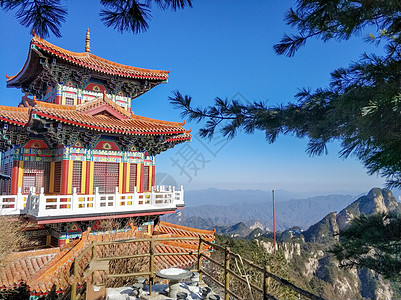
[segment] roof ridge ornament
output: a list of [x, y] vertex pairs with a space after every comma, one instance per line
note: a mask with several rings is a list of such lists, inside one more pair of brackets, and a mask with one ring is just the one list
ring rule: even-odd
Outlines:
[[87, 30], [86, 37], [85, 52], [90, 53], [90, 36], [89, 27]]

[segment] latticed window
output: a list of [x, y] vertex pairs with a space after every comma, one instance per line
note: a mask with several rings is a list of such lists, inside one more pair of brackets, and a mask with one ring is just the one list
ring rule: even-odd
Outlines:
[[72, 183], [72, 187], [75, 188], [77, 193], [81, 193], [81, 188], [82, 170], [82, 162], [80, 161], [73, 161], [73, 166]]
[[68, 94], [65, 98], [65, 105], [68, 105], [73, 106], [74, 104], [74, 100], [75, 100], [73, 96], [69, 95]]
[[95, 162], [94, 167], [94, 188], [99, 187], [99, 193], [114, 193], [118, 185], [119, 173], [119, 163], [103, 162]]
[[[6, 195], [12, 194], [11, 193], [11, 180], [9, 179], [3, 179], [5, 180], [1, 180], [1, 194]], [[10, 177], [11, 179], [12, 171], [12, 161], [11, 161], [1, 165], [1, 173]]]
[[149, 166], [145, 166], [144, 168], [143, 179], [143, 189], [144, 191], [148, 191], [150, 190], [149, 181]]
[[25, 161], [24, 164], [23, 172], [22, 193], [29, 193], [29, 189], [32, 187], [36, 187], [36, 193], [39, 193], [43, 186], [45, 194], [49, 192], [50, 168], [50, 162], [34, 161]]
[[137, 185], [137, 164], [133, 163], [131, 163], [130, 166], [130, 170], [129, 187], [129, 192], [132, 193], [133, 193], [135, 188]]
[[54, 193], [60, 193], [61, 191], [61, 180], [62, 166], [62, 162], [60, 161], [56, 162], [55, 161], [54, 178]]

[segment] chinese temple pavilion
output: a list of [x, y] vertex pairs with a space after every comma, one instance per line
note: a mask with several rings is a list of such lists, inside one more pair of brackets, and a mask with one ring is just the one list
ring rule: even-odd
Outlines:
[[148, 91], [159, 84], [167, 82], [169, 71], [152, 70], [127, 66], [98, 57], [90, 52], [89, 29], [86, 36], [85, 52], [79, 53], [66, 50], [52, 44], [33, 33], [26, 62], [16, 76], [7, 76], [7, 87], [20, 88], [25, 94], [17, 107], [0, 106], [0, 127], [1, 173], [5, 175], [1, 181], [0, 214], [5, 215], [25, 215], [38, 226], [35, 235], [46, 237], [46, 243], [61, 245], [69, 239], [77, 237], [89, 227], [95, 233], [105, 219], [116, 218], [122, 220], [135, 219], [134, 226], [143, 232], [151, 233], [154, 224], [160, 215], [173, 212], [184, 206], [182, 189], [155, 186], [155, 156], [177, 144], [191, 140], [191, 135], [183, 127], [184, 123], [163, 121], [135, 115], [131, 108], [131, 100]]

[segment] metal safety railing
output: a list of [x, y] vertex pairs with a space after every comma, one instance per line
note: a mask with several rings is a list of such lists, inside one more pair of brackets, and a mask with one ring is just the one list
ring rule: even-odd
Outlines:
[[[202, 238], [192, 237], [152, 237], [148, 238], [141, 238], [117, 241], [98, 242], [94, 241], [74, 259], [71, 271], [72, 278], [71, 295], [71, 300], [78, 300], [82, 299], [82, 295], [76, 292], [78, 283], [83, 283], [84, 277], [93, 272], [98, 271], [105, 271], [109, 262], [114, 261], [132, 259], [145, 259], [142, 263], [147, 266], [135, 272], [129, 272], [113, 274], [106, 274], [105, 278], [111, 279], [119, 278], [144, 276], [148, 278], [149, 286], [149, 292], [152, 293], [152, 286], [155, 281], [155, 275], [158, 270], [155, 261], [156, 259], [171, 256], [190, 256], [194, 267], [191, 271], [199, 273], [199, 280], [202, 281], [202, 277], [206, 278], [222, 288], [225, 300], [234, 299], [243, 299], [233, 289], [234, 279], [243, 284], [249, 289], [250, 294], [259, 293], [258, 299], [278, 299], [269, 293], [270, 287], [273, 281], [280, 286], [287, 288], [299, 296], [300, 299], [324, 300], [323, 298], [305, 290], [297, 286], [285, 279], [271, 273], [269, 267], [261, 267], [233, 252], [227, 247], [223, 247], [208, 241]], [[240, 260], [242, 265], [247, 264], [248, 273], [253, 274], [262, 278], [260, 284], [256, 284], [249, 280], [247, 275], [242, 274], [238, 267], [231, 264], [232, 258]], [[178, 241], [184, 242], [183, 251], [167, 252], [159, 252], [156, 247], [165, 244]], [[122, 249], [122, 245], [127, 245], [132, 250], [123, 255], [110, 255], [112, 253], [116, 253], [114, 249]], [[218, 278], [210, 272], [212, 264], [222, 269], [222, 275]], [[212, 257], [210, 249], [214, 251], [223, 251], [224, 255], [222, 261]], [[108, 246], [110, 254], [108, 255], [100, 254], [102, 246], [105, 250]], [[238, 271], [234, 271], [235, 267], [237, 267]], [[136, 244], [140, 247], [132, 246]], [[101, 263], [106, 261], [106, 265]]]

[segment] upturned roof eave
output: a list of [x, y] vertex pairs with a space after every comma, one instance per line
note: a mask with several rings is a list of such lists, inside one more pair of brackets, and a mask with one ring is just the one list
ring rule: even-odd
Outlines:
[[17, 74], [12, 76], [7, 76], [6, 74], [6, 86], [9, 87], [14, 87], [18, 88], [21, 87], [24, 81], [25, 81], [23, 76], [28, 77], [26, 72], [28, 69], [33, 67], [34, 63], [32, 60], [32, 51], [31, 45], [28, 52], [28, 55], [23, 67], [21, 69]]
[[[80, 66], [102, 74], [107, 74], [125, 78], [151, 80], [158, 82], [167, 82], [170, 70], [157, 70], [135, 67], [114, 62], [100, 57], [89, 52], [75, 52], [64, 49], [53, 44], [34, 34], [30, 45], [33, 45], [42, 51], [54, 56], [58, 57], [71, 64]], [[88, 62], [83, 60], [82, 58], [88, 58], [95, 62]], [[116, 70], [108, 70], [103, 67], [108, 67], [118, 69]], [[138, 75], [134, 73], [138, 71]]]

